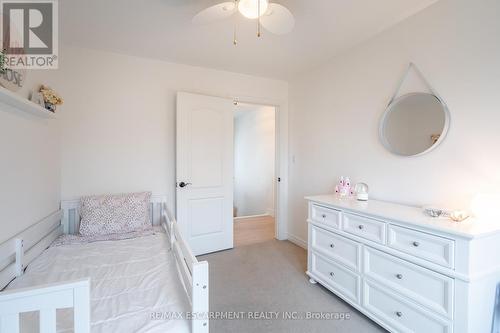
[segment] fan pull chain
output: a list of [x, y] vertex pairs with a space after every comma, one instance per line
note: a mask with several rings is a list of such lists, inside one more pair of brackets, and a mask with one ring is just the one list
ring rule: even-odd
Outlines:
[[257, 37], [261, 37], [261, 33], [260, 18], [260, 6], [261, 0], [257, 0], [258, 4], [258, 11], [257, 15], [258, 13], [257, 20]]
[[[237, 46], [238, 43], [237, 38], [237, 18], [235, 18], [234, 23], [233, 40], [233, 45], [236, 46]], [[235, 0], [235, 6], [237, 9], [238, 5], [238, 1], [240, 0]]]
[[238, 43], [237, 38], [237, 33], [236, 22], [234, 26], [233, 41], [233, 45], [236, 46], [237, 46]]

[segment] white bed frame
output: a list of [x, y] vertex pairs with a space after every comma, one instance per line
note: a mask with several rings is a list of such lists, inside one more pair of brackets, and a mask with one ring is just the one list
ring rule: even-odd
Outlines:
[[[40, 333], [56, 332], [56, 310], [63, 308], [74, 308], [74, 333], [90, 333], [90, 278], [76, 281], [68, 281], [55, 284], [38, 286], [30, 288], [9, 290], [0, 292], [0, 333], [19, 333], [19, 317], [22, 312], [40, 311]], [[0, 244], [0, 291], [4, 288], [14, 279], [22, 275], [26, 267], [38, 256], [59, 236], [64, 233], [73, 234], [77, 232], [80, 220], [79, 211], [79, 200], [61, 201], [61, 210], [57, 211], [4, 243]], [[206, 261], [200, 262], [195, 258], [186, 242], [181, 237], [177, 223], [168, 211], [166, 204], [166, 198], [162, 196], [151, 197], [150, 217], [152, 225], [160, 225], [167, 233], [170, 245], [175, 257], [180, 278], [185, 289], [191, 305], [191, 314], [185, 314], [191, 318], [191, 333], [207, 333], [209, 329], [209, 302], [208, 265]]]

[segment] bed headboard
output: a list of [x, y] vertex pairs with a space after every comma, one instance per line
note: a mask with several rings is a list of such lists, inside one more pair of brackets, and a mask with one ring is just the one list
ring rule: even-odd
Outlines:
[[[62, 218], [63, 232], [66, 234], [75, 234], [79, 231], [80, 215], [79, 211], [80, 207], [80, 199], [76, 199], [72, 200], [65, 200], [61, 201]], [[163, 212], [164, 206], [163, 204], [166, 203], [166, 196], [152, 196], [150, 202], [150, 221], [152, 225], [160, 225], [161, 216]]]

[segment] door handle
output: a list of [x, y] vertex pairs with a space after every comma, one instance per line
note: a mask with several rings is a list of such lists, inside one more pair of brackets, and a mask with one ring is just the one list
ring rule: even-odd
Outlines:
[[192, 185], [192, 183], [186, 182], [180, 182], [179, 185], [179, 187], [183, 188], [189, 185]]

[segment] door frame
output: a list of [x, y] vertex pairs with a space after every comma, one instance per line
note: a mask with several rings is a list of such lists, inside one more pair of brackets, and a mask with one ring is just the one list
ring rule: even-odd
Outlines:
[[288, 159], [286, 158], [288, 155], [288, 115], [285, 109], [274, 103], [260, 100], [262, 99], [245, 97], [247, 98], [233, 98], [233, 102], [253, 105], [274, 107], [275, 123], [274, 121], [275, 130], [274, 169], [275, 185], [274, 192], [275, 227], [274, 236], [279, 240], [284, 240], [288, 239], [287, 227], [286, 223], [287, 219], [288, 205]]
[[275, 143], [276, 147], [275, 152], [275, 176], [277, 181], [278, 176], [282, 181], [276, 182], [275, 205], [275, 237], [279, 240], [284, 240], [288, 239], [288, 230], [287, 226], [288, 214], [288, 188], [289, 184], [288, 179], [289, 170], [288, 151], [289, 147], [288, 128], [288, 105], [286, 101], [281, 101], [259, 97], [247, 96], [222, 95], [212, 93], [193, 91], [177, 91], [230, 99], [234, 102], [249, 104], [270, 106], [275, 107], [275, 136], [276, 134]]

